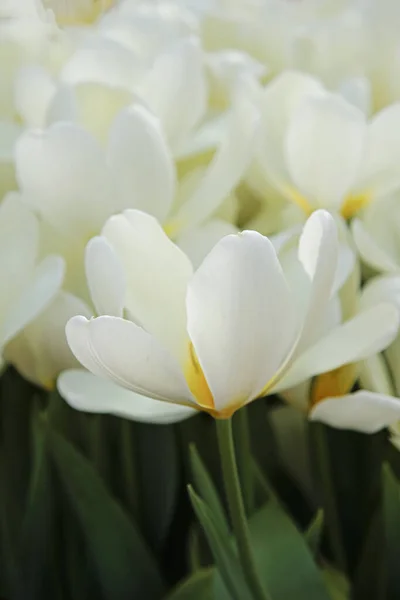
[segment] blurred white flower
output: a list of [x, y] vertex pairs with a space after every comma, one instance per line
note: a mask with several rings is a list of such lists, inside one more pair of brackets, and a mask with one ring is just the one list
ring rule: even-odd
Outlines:
[[367, 122], [363, 113], [338, 95], [327, 92], [317, 80], [297, 72], [286, 72], [278, 77], [265, 88], [262, 100], [262, 140], [259, 150], [258, 158], [273, 185], [290, 200], [298, 204], [308, 215], [314, 208], [323, 207], [340, 211], [345, 218], [349, 218], [372, 201], [380, 198], [400, 188], [400, 104], [394, 104], [379, 113]]
[[[399, 322], [398, 311], [390, 304], [379, 304], [344, 324], [325, 332], [322, 326], [326, 316], [326, 309], [335, 288], [338, 250], [336, 230], [333, 219], [324, 211], [315, 212], [307, 222], [299, 242], [299, 260], [304, 269], [302, 285], [306, 291], [306, 303], [298, 302], [295, 295], [298, 288], [289, 287], [270, 241], [254, 231], [222, 238], [194, 274], [186, 256], [170, 242], [154, 219], [142, 213], [128, 211], [110, 219], [103, 231], [104, 240], [96, 241], [88, 268], [89, 283], [94, 303], [100, 313], [109, 315], [88, 320], [84, 317], [75, 317], [67, 324], [67, 338], [72, 350], [80, 362], [94, 374], [108, 379], [135, 392], [157, 399], [209, 412], [219, 418], [226, 418], [243, 405], [260, 396], [290, 387], [312, 376], [360, 359], [385, 347], [396, 335]], [[107, 273], [115, 273], [114, 280], [104, 276], [104, 257], [111, 248], [122, 267], [106, 269]], [[127, 407], [134, 419], [134, 405]], [[75, 405], [81, 395], [74, 393]], [[63, 393], [68, 397], [68, 391], [64, 385]]]
[[361, 258], [366, 265], [379, 272], [396, 274], [400, 274], [400, 198], [399, 194], [392, 194], [378, 203], [374, 203], [367, 207], [358, 218], [352, 221], [351, 228], [356, 246]]
[[0, 301], [0, 347], [2, 356], [8, 343], [16, 337], [21, 331], [47, 308], [61, 287], [64, 274], [64, 263], [61, 257], [53, 256], [48, 256], [39, 262], [39, 225], [35, 217], [28, 208], [21, 204], [17, 198], [11, 193], [0, 205], [0, 275], [2, 286]]

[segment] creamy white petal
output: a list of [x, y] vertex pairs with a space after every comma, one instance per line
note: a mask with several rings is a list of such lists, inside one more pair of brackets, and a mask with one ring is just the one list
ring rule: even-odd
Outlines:
[[362, 113], [339, 96], [327, 94], [325, 96], [310, 98], [304, 101], [295, 112], [287, 133], [285, 152], [288, 166], [294, 185], [307, 200], [318, 206], [339, 207], [356, 180], [363, 156], [366, 130], [365, 118]]
[[100, 228], [105, 219], [113, 212], [113, 196], [111, 182], [102, 148], [91, 135], [76, 125], [69, 123], [59, 123], [46, 130], [30, 130], [22, 135], [16, 144], [16, 168], [18, 183], [26, 201], [57, 229], [66, 232], [72, 232], [76, 235], [90, 235]]
[[390, 395], [395, 395], [395, 390], [392, 383], [390, 373], [383, 354], [377, 354], [359, 363], [359, 370], [360, 368], [359, 377], [360, 383], [363, 388], [375, 392]]
[[220, 239], [227, 235], [238, 233], [238, 228], [226, 221], [218, 219], [213, 219], [205, 224], [196, 228], [187, 230], [176, 240], [177, 244], [191, 260], [194, 267], [196, 269]]
[[314, 332], [319, 329], [324, 318], [332, 293], [337, 271], [339, 250], [337, 230], [334, 220], [330, 214], [322, 209], [313, 213], [306, 222], [299, 240], [298, 257], [310, 281], [309, 295], [303, 325], [303, 330], [296, 351], [297, 355], [306, 348], [314, 337]]
[[115, 251], [106, 238], [101, 236], [98, 236], [90, 240], [86, 248], [85, 257], [85, 270], [92, 301], [98, 315], [105, 315], [122, 317], [125, 302], [126, 290], [126, 282], [125, 273], [121, 263]]
[[58, 379], [57, 384], [59, 392], [69, 405], [78, 410], [94, 413], [107, 413], [130, 419], [134, 421], [157, 424], [166, 424], [179, 422], [197, 413], [195, 409], [153, 399], [125, 389], [108, 380], [95, 376], [87, 371], [75, 369], [62, 372]]
[[140, 95], [154, 112], [161, 120], [168, 140], [174, 150], [179, 151], [191, 131], [205, 113], [207, 105], [207, 91], [203, 63], [203, 52], [196, 38], [190, 38], [179, 42], [160, 55], [139, 90]]
[[396, 103], [389, 106], [374, 116], [368, 128], [367, 138], [366, 153], [361, 174], [357, 186], [359, 189], [364, 190], [372, 194], [381, 196], [386, 195], [400, 188], [400, 103]]
[[133, 93], [123, 88], [110, 86], [103, 83], [89, 82], [83, 82], [73, 86], [61, 85], [54, 96], [47, 112], [47, 123], [50, 124], [59, 121], [70, 121], [81, 125], [101, 142], [106, 144], [112, 122], [118, 112], [133, 102]]
[[284, 146], [284, 141], [293, 112], [306, 97], [323, 94], [323, 87], [320, 82], [309, 75], [294, 71], [287, 71], [275, 77], [266, 87], [262, 99], [262, 122], [261, 126], [263, 137], [258, 149], [258, 157], [262, 166], [276, 185], [280, 187], [288, 183], [290, 178], [286, 165], [286, 159], [283, 152]]
[[48, 389], [52, 389], [59, 373], [65, 369], [79, 366], [68, 345], [65, 334], [65, 326], [70, 318], [76, 315], [92, 316], [89, 308], [81, 299], [61, 290], [40, 315], [27, 325], [22, 332], [7, 345], [6, 352], [6, 360], [14, 365], [24, 378]]
[[398, 332], [399, 324], [399, 312], [394, 305], [387, 303], [382, 303], [363, 311], [353, 318], [338, 327], [334, 328], [331, 332], [299, 356], [273, 391], [287, 389], [315, 375], [333, 370], [345, 364], [361, 361], [385, 349], [393, 340]]
[[12, 307], [1, 327], [0, 332], [0, 345], [3, 346], [25, 327], [29, 323], [35, 319], [48, 305], [60, 289], [64, 278], [65, 266], [63, 259], [57, 256], [48, 256], [36, 267], [26, 285], [22, 291], [20, 296]]
[[28, 127], [44, 127], [46, 123], [46, 116], [48, 108], [56, 91], [56, 85], [50, 73], [42, 67], [35, 65], [26, 65], [19, 70], [16, 76], [14, 94], [16, 109]]
[[394, 257], [389, 254], [385, 248], [381, 247], [365, 227], [361, 220], [357, 219], [353, 219], [351, 226], [351, 229], [356, 246], [362, 260], [367, 264], [379, 271], [388, 272], [397, 272], [400, 268], [400, 264], [396, 261]]
[[80, 316], [71, 319], [66, 326], [66, 333], [69, 346], [80, 363], [95, 375], [109, 379], [118, 385], [135, 392], [159, 400], [181, 404], [195, 404], [179, 366], [170, 353], [166, 351], [154, 337], [132, 322], [116, 317], [103, 316], [89, 321], [85, 318]]
[[115, 176], [119, 194], [116, 210], [122, 210], [128, 208], [135, 208], [146, 211], [163, 221], [169, 212], [173, 200], [175, 185], [175, 173], [174, 164], [157, 118], [141, 105], [135, 104], [118, 114], [111, 128], [108, 152], [108, 161]]
[[198, 187], [190, 198], [180, 209], [172, 220], [171, 227], [179, 231], [185, 227], [198, 225], [212, 215], [239, 183], [254, 155], [255, 147], [255, 138], [259, 121], [259, 114], [253, 103], [244, 94], [233, 105], [229, 123], [226, 132], [214, 157], [207, 169]]
[[154, 217], [138, 211], [130, 210], [109, 219], [103, 229], [103, 234], [115, 250], [125, 270], [127, 287], [126, 298], [126, 306], [133, 318], [158, 339], [177, 357], [181, 358], [186, 351], [187, 342], [185, 297], [188, 283], [193, 271], [188, 257], [170, 240]]
[[84, 46], [77, 49], [63, 67], [60, 73], [60, 78], [62, 82], [72, 85], [84, 82], [96, 82], [129, 89], [135, 82], [142, 69], [133, 53], [120, 44], [101, 36], [91, 37], [90, 44], [86, 47]]
[[355, 393], [335, 398], [328, 398], [316, 404], [310, 413], [309, 418], [314, 421], [320, 421], [335, 428], [344, 429], [349, 429], [366, 433], [374, 433], [390, 425], [394, 422], [400, 419], [400, 399], [386, 395], [362, 390]]
[[297, 335], [297, 330], [292, 298], [271, 242], [256, 232], [244, 232], [243, 234], [227, 236], [220, 241], [206, 258], [194, 275], [189, 285], [187, 298], [188, 332], [214, 399], [215, 407], [220, 410], [232, 404], [246, 402], [256, 397], [285, 361]]

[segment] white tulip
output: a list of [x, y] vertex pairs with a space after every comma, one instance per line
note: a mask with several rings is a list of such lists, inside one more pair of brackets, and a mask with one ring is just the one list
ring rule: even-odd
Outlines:
[[400, 104], [394, 104], [383, 110], [367, 122], [363, 112], [336, 94], [327, 92], [317, 80], [297, 72], [286, 72], [271, 82], [265, 89], [262, 105], [262, 120], [263, 138], [259, 149], [258, 158], [273, 185], [287, 198], [296, 203], [308, 214], [315, 208], [322, 207], [340, 211], [344, 217], [349, 218], [372, 201], [380, 198], [400, 188]]
[[[315, 212], [307, 222], [299, 242], [299, 258], [308, 279], [306, 304], [301, 307], [295, 300], [296, 289], [289, 288], [271, 241], [254, 231], [222, 238], [194, 274], [188, 258], [170, 241], [154, 219], [137, 211], [127, 211], [122, 215], [112, 217], [103, 230], [103, 239], [96, 240], [88, 268], [89, 281], [94, 304], [109, 315], [89, 320], [82, 316], [73, 318], [67, 325], [67, 339], [76, 357], [91, 372], [135, 392], [161, 401], [208, 412], [218, 418], [228, 418], [239, 408], [258, 397], [292, 386], [312, 376], [364, 358], [386, 346], [396, 335], [399, 322], [398, 312], [391, 304], [380, 304], [338, 327], [318, 335], [335, 285], [338, 251], [336, 228], [333, 219], [324, 211]], [[135, 406], [127, 404], [126, 409], [135, 419]], [[105, 256], [110, 255], [109, 268], [105, 267]], [[90, 400], [94, 411], [96, 407], [94, 395]], [[86, 410], [89, 400], [81, 400]], [[108, 409], [112, 413], [112, 397]], [[116, 269], [116, 257], [121, 267]]]

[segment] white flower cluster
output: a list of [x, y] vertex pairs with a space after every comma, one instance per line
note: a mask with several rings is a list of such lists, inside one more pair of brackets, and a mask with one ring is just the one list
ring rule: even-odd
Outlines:
[[85, 411], [114, 413], [138, 420], [161, 423], [178, 421], [200, 410], [224, 419], [255, 398], [277, 393], [314, 419], [337, 427], [372, 432], [391, 425], [396, 444], [400, 411], [400, 122], [400, 6], [396, 0], [181, 0], [171, 1], [23, 0], [0, 6], [0, 282], [0, 334], [3, 362], [13, 364], [24, 377], [50, 390], [55, 384], [69, 404]]

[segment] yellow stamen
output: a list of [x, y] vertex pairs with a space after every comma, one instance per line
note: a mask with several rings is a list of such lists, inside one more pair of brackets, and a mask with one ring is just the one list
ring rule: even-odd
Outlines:
[[350, 219], [370, 202], [371, 198], [371, 194], [367, 193], [363, 193], [359, 194], [353, 195], [348, 196], [342, 205], [341, 209], [341, 213], [344, 219]]
[[100, 16], [103, 13], [115, 4], [116, 0], [44, 0], [43, 5], [47, 8], [53, 11], [59, 25], [66, 26], [89, 25], [96, 21]]
[[350, 392], [355, 382], [357, 376], [356, 365], [354, 364], [348, 364], [331, 371], [320, 375], [315, 378], [312, 385], [310, 401], [311, 408], [319, 402], [329, 397], [340, 397]]

